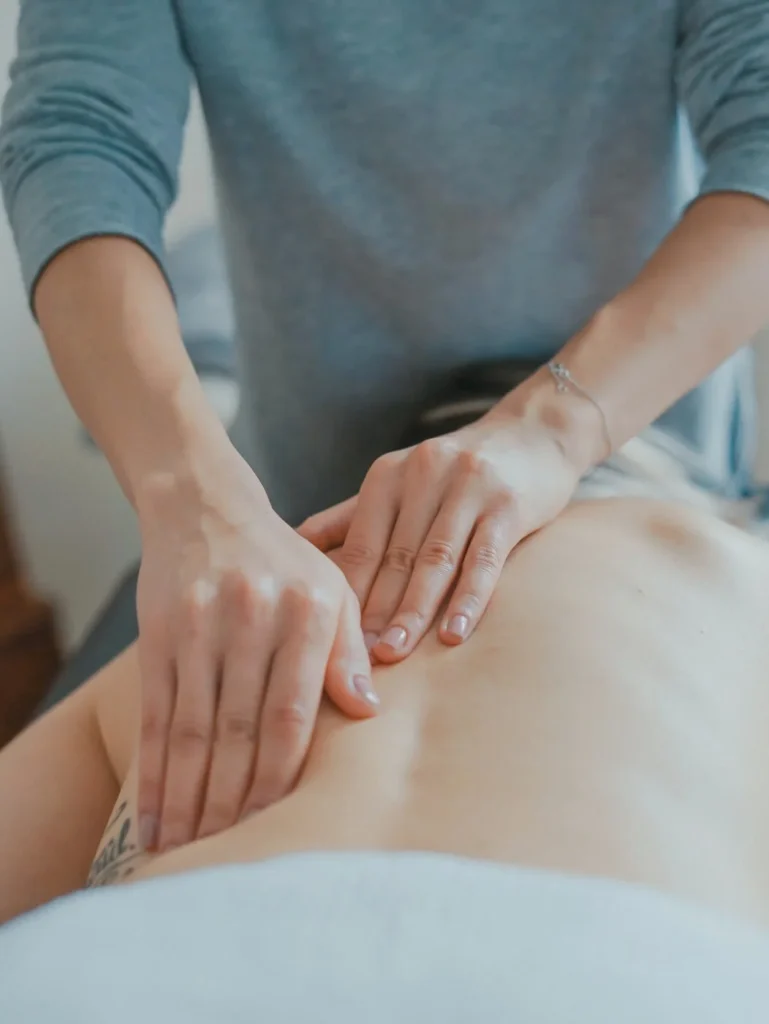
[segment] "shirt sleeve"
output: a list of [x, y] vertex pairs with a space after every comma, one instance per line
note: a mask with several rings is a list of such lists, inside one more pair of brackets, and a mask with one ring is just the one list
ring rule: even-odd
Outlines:
[[17, 56], [11, 68], [11, 84], [4, 103], [0, 133], [0, 182], [7, 212], [18, 250], [24, 281], [31, 297], [42, 270], [59, 251], [79, 239], [106, 234], [129, 237], [145, 247], [164, 269], [162, 234], [165, 216], [176, 195], [183, 133], [189, 105], [190, 73], [175, 20], [172, 0], [21, 0]]
[[744, 192], [769, 200], [769, 0], [683, 0], [677, 74], [679, 95], [688, 113], [692, 129], [706, 162], [706, 170], [700, 194], [724, 191]]

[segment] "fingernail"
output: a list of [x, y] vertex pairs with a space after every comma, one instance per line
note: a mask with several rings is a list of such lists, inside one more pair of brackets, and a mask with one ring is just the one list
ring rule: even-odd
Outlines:
[[158, 820], [154, 815], [141, 815], [139, 823], [139, 839], [140, 845], [144, 851], [150, 851], [154, 850], [157, 844]]
[[352, 682], [352, 686], [355, 693], [373, 707], [379, 707], [381, 701], [373, 688], [370, 679], [364, 675], [354, 675]]
[[371, 631], [367, 631], [363, 633], [365, 645], [369, 653], [375, 645], [379, 642], [379, 634]]
[[465, 615], [457, 614], [450, 619], [446, 627], [447, 632], [462, 639], [467, 637], [469, 626], [469, 618]]
[[379, 643], [390, 647], [394, 650], [399, 650], [405, 645], [408, 635], [406, 630], [401, 627], [393, 626], [386, 630], [384, 634], [379, 638]]

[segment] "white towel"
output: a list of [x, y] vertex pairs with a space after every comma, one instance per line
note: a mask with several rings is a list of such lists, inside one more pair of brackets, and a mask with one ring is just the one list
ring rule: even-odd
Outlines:
[[72, 896], [0, 929], [0, 1020], [9, 1024], [270, 1024], [577, 1024], [765, 1024], [769, 1019], [769, 936], [643, 888], [426, 854], [297, 854], [262, 863], [225, 867]]

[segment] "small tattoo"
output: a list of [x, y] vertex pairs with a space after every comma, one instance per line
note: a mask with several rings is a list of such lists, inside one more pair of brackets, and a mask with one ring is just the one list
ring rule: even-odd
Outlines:
[[105, 831], [105, 835], [120, 824], [117, 833], [109, 838], [102, 847], [91, 866], [85, 887], [89, 888], [109, 885], [128, 877], [134, 870], [132, 862], [142, 855], [142, 851], [130, 839], [132, 818], [126, 815], [128, 802], [124, 801], [117, 809]]
[[109, 831], [116, 823], [126, 811], [128, 805], [128, 801], [123, 801], [116, 809], [111, 820], [108, 823], [105, 829], [105, 832]]

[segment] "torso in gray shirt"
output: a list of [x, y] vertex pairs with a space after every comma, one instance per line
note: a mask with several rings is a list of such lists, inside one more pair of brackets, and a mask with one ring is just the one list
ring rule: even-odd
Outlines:
[[[135, 202], [116, 196], [110, 210], [95, 176], [104, 173], [103, 127], [78, 112], [51, 72], [48, 98], [58, 98], [82, 154], [85, 142], [98, 150], [98, 160], [64, 160], [55, 182], [68, 189], [75, 214], [47, 213], [48, 234], [39, 227], [45, 192], [18, 160], [19, 142], [53, 145], [42, 118], [40, 70], [20, 68], [8, 105], [0, 166], [29, 283], [62, 240], [94, 231], [99, 208], [161, 257], [156, 212], [162, 213], [178, 153], [160, 134], [183, 107], [184, 57], [197, 78], [210, 131], [240, 346], [245, 402], [241, 435], [278, 508], [293, 520], [353, 491], [375, 455], [396, 444], [409, 417], [451, 371], [465, 363], [497, 357], [547, 358], [633, 277], [673, 224], [696, 187], [678, 105], [683, 101], [709, 166], [703, 190], [738, 189], [769, 197], [769, 2], [592, 0], [181, 0], [120, 0], [116, 5], [28, 0], [28, 21], [49, 14], [74, 38], [70, 7], [90, 12], [88, 60], [69, 72], [101, 98], [114, 94], [128, 111], [127, 119], [100, 106], [101, 117], [120, 119], [120, 180], [133, 182]], [[739, 467], [729, 445], [742, 369], [738, 359], [678, 415], [720, 482], [727, 483]], [[30, 59], [49, 29], [28, 23], [21, 42]], [[97, 66], [104, 51], [126, 70], [114, 83]], [[151, 28], [153, 38], [116, 56], [119, 40]], [[141, 107], [162, 93], [163, 100], [149, 112]]]

